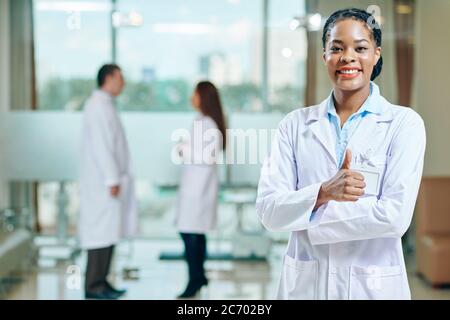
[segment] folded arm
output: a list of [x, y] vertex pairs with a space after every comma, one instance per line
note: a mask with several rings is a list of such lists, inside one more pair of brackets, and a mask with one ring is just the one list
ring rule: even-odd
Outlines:
[[290, 231], [303, 230], [308, 227], [311, 215], [314, 208], [321, 185], [321, 183], [314, 184], [297, 190], [297, 184], [298, 178], [295, 158], [293, 148], [289, 139], [284, 121], [282, 121], [279, 127], [272, 146], [270, 155], [264, 164], [261, 171], [261, 175], [258, 187], [258, 194], [256, 204], [256, 211], [263, 225], [270, 231]]
[[[308, 234], [312, 244], [323, 244], [387, 237], [401, 237], [406, 231], [410, 225], [421, 180], [426, 140], [424, 124], [421, 118], [412, 113], [413, 116], [408, 116], [401, 126], [398, 133], [393, 139], [388, 157], [386, 171], [382, 183], [380, 199], [374, 196], [362, 197], [356, 202], [341, 202], [331, 201], [318, 208], [317, 215], [321, 217], [315, 225], [308, 229]], [[335, 219], [328, 219], [331, 215]]]

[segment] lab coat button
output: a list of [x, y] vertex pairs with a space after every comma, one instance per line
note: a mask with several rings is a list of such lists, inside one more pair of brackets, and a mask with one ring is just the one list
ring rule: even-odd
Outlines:
[[333, 267], [332, 269], [331, 267], [331, 272], [332, 274], [336, 274], [337, 272], [337, 268]]

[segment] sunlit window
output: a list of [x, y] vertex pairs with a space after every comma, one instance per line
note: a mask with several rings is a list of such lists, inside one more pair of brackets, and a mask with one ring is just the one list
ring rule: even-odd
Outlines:
[[35, 53], [38, 97], [38, 109], [45, 110], [79, 110], [87, 97], [95, 86], [96, 71], [101, 64], [109, 60], [111, 55], [110, 26], [110, 12], [111, 8], [109, 0], [74, 1], [64, 1], [34, 0]]
[[[303, 104], [306, 45], [305, 32], [289, 29], [289, 23], [293, 16], [304, 14], [303, 0], [269, 1], [267, 59], [268, 109], [264, 111], [262, 98], [264, 37], [263, 0], [215, 0], [170, 1], [120, 0], [113, 2], [109, 0], [76, 1], [54, 0], [34, 0], [37, 80], [38, 86], [38, 108], [42, 110], [81, 110], [84, 101], [94, 87], [96, 71], [104, 63], [111, 62], [114, 56], [123, 69], [127, 82], [125, 91], [118, 101], [121, 110], [160, 111], [190, 111], [189, 97], [196, 82], [207, 78], [220, 88], [226, 110], [231, 111], [257, 112], [274, 110], [287, 111]], [[114, 8], [115, 12], [111, 20], [111, 13]]]
[[294, 16], [301, 16], [305, 14], [304, 0], [285, 0], [283, 1], [271, 1], [269, 13], [268, 66], [268, 80], [269, 86], [268, 98], [269, 110], [278, 110], [286, 113], [294, 109], [304, 105], [304, 96], [306, 73], [306, 58], [307, 48], [306, 33], [304, 29], [292, 30], [289, 26]]
[[241, 110], [250, 111], [261, 111], [260, 89], [261, 49], [259, 40], [262, 32], [262, 1], [258, 0], [235, 1], [225, 0], [208, 1], [204, 0], [180, 1], [180, 0], [153, 2], [141, 0], [118, 1], [117, 10], [125, 14], [134, 13], [142, 16], [143, 24], [139, 27], [120, 27], [117, 33], [117, 60], [127, 73], [128, 85], [119, 103], [122, 109], [139, 110], [190, 110], [189, 97], [196, 82], [203, 79], [209, 79], [220, 88], [226, 110], [231, 111]]

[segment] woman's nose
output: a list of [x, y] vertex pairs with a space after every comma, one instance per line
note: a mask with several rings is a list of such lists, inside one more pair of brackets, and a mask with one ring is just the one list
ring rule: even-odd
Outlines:
[[355, 57], [351, 54], [350, 53], [346, 53], [341, 56], [341, 62], [349, 63], [354, 62], [356, 61]]

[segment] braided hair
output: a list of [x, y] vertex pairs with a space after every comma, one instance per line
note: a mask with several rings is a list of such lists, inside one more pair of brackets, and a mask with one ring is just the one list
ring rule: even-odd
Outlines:
[[[336, 11], [328, 18], [323, 28], [322, 41], [323, 48], [325, 49], [327, 40], [330, 32], [333, 27], [340, 21], [348, 19], [352, 19], [363, 22], [370, 31], [372, 37], [376, 43], [377, 47], [381, 47], [382, 38], [382, 34], [381, 29], [379, 25], [375, 19], [373, 15], [363, 10], [355, 8], [349, 8]], [[383, 61], [381, 55], [372, 72], [371, 77], [372, 82], [380, 73], [382, 69]]]

